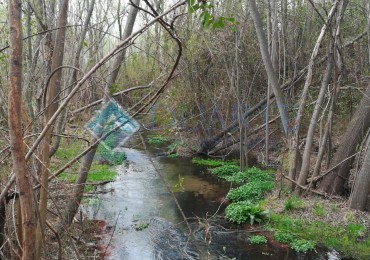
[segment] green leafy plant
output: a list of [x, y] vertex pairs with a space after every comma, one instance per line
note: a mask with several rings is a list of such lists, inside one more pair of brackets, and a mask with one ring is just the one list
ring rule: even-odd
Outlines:
[[294, 241], [294, 237], [291, 233], [284, 231], [278, 231], [274, 234], [274, 238], [277, 242], [282, 243], [286, 243], [284, 244], [290, 243]]
[[231, 28], [235, 31], [235, 27], [238, 23], [235, 20], [235, 18], [229, 17], [225, 17], [221, 16], [219, 17], [215, 17], [210, 11], [212, 10], [213, 6], [210, 1], [204, 0], [200, 1], [194, 0], [188, 0], [189, 12], [189, 13], [193, 14], [195, 13], [199, 13], [199, 20], [200, 20], [204, 30], [207, 31], [211, 29], [217, 29], [224, 28], [225, 24], [225, 23], [229, 23], [234, 26]]
[[255, 245], [266, 244], [267, 242], [267, 240], [265, 236], [261, 235], [253, 235], [248, 238], [248, 239], [250, 242], [250, 243]]
[[224, 177], [232, 175], [238, 173], [240, 169], [240, 167], [236, 165], [231, 164], [228, 164], [221, 166], [211, 169], [210, 170], [211, 173], [218, 176], [219, 177]]
[[303, 202], [298, 198], [295, 196], [293, 196], [289, 198], [285, 201], [284, 206], [284, 210], [292, 210], [300, 208], [303, 206]]
[[235, 165], [225, 165], [212, 169], [210, 169], [211, 172], [221, 178], [233, 183], [240, 184], [253, 181], [272, 181], [273, 179], [272, 175], [268, 171], [264, 171], [255, 167], [252, 167], [240, 172], [239, 167]]
[[227, 194], [227, 198], [231, 201], [235, 202], [240, 201], [244, 201], [248, 200], [254, 202], [256, 202], [262, 199], [265, 192], [271, 190], [273, 187], [273, 182], [267, 181], [252, 181], [254, 182], [249, 182], [237, 188], [233, 189]]
[[269, 212], [265, 210], [258, 204], [253, 204], [252, 202], [248, 201], [243, 201], [241, 202], [231, 203], [225, 210], [226, 215], [226, 219], [232, 222], [233, 222], [240, 224], [245, 224], [248, 220], [252, 226], [255, 222], [260, 223], [269, 216]]
[[306, 253], [309, 251], [314, 249], [316, 244], [315, 243], [315, 242], [303, 239], [299, 239], [291, 242], [290, 245], [295, 251], [302, 253]]

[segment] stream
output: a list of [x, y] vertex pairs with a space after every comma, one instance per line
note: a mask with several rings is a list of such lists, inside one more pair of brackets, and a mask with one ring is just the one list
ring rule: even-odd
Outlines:
[[[159, 156], [152, 149], [148, 152], [136, 149], [121, 148], [127, 155], [127, 159], [123, 165], [117, 167], [118, 175], [115, 181], [99, 188], [108, 192], [98, 195], [99, 199], [95, 202], [84, 206], [87, 216], [91, 219], [103, 221], [105, 234], [101, 243], [107, 248], [103, 253], [105, 259], [123, 259], [132, 260], [161, 259], [166, 260], [191, 259], [342, 259], [337, 252], [318, 247], [315, 251], [305, 254], [298, 254], [288, 247], [275, 242], [269, 237], [269, 243], [262, 245], [252, 245], [247, 241], [250, 235], [260, 234], [269, 235], [256, 226], [251, 230], [239, 230], [224, 221], [222, 215], [224, 208], [222, 202], [231, 185], [221, 181], [207, 173], [206, 168], [192, 164], [189, 158], [170, 158]], [[170, 190], [172, 190], [188, 222], [186, 223], [181, 212], [178, 208]], [[189, 235], [189, 226], [192, 231]]]

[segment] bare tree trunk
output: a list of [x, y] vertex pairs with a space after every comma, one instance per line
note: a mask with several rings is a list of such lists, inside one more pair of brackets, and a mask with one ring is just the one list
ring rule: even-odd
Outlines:
[[259, 44], [261, 53], [268, 79], [271, 84], [272, 89], [275, 95], [276, 100], [280, 114], [284, 133], [288, 135], [288, 119], [286, 109], [286, 105], [283, 93], [280, 87], [279, 81], [274, 70], [270, 55], [268, 49], [268, 45], [265, 34], [264, 35], [263, 28], [261, 18], [258, 10], [256, 4], [255, 0], [249, 0], [250, 11], [254, 24]]
[[303, 186], [306, 185], [307, 177], [309, 172], [311, 153], [316, 125], [320, 114], [322, 109], [322, 103], [323, 103], [328, 84], [330, 83], [332, 72], [334, 66], [333, 55], [333, 43], [330, 47], [330, 53], [328, 57], [327, 65], [325, 73], [321, 84], [321, 88], [317, 99], [311, 119], [308, 131], [307, 132], [306, 143], [302, 159], [302, 164], [300, 174], [298, 179], [298, 183]]
[[[63, 63], [65, 39], [69, 0], [63, 0], [60, 11], [57, 24], [58, 29], [55, 41], [52, 61], [51, 68], [51, 72], [54, 73], [50, 78], [50, 82], [46, 87], [46, 100], [45, 104], [46, 108], [45, 117], [45, 126], [58, 108], [58, 104], [56, 100], [59, 94], [60, 88], [60, 84], [62, 75], [60, 67]], [[45, 227], [47, 210], [48, 188], [49, 181], [48, 180], [49, 175], [50, 153], [50, 149], [53, 127], [50, 127], [44, 138], [42, 148], [42, 158], [41, 175], [40, 175], [42, 187], [40, 191], [39, 213], [39, 222], [37, 227], [36, 240], [36, 259], [39, 259], [41, 255], [42, 241], [42, 233]]]
[[[74, 59], [74, 66], [75, 68], [79, 68], [80, 64], [80, 58], [82, 49], [84, 45], [85, 37], [90, 24], [91, 17], [94, 9], [95, 4], [95, 0], [92, 0], [89, 7], [88, 13], [84, 22], [84, 26], [81, 33], [80, 40], [78, 44], [78, 48]], [[67, 116], [67, 108], [65, 108], [61, 113], [60, 117], [56, 124], [56, 128], [55, 131], [56, 133], [60, 133], [64, 132]], [[51, 149], [50, 154], [49, 156], [52, 157], [58, 149], [60, 144], [61, 139], [61, 135], [57, 135], [54, 139], [53, 141], [53, 145]], [[77, 70], [73, 70], [72, 73], [72, 77], [71, 75], [70, 80], [68, 85], [71, 86], [76, 82], [77, 82]], [[72, 87], [68, 87], [65, 96], [67, 96], [70, 92]]]
[[339, 4], [339, 0], [336, 0], [332, 6], [325, 23], [322, 28], [315, 45], [310, 59], [308, 67], [308, 71], [302, 94], [296, 119], [294, 125], [293, 131], [291, 139], [290, 152], [290, 160], [289, 177], [294, 180], [294, 177], [299, 169], [297, 168], [298, 160], [300, 155], [299, 148], [299, 139], [301, 124], [303, 118], [308, 91], [312, 81], [313, 75], [313, 71], [316, 59], [319, 52], [319, 49], [324, 38], [326, 32], [330, 24]]
[[344, 185], [348, 178], [350, 170], [354, 157], [348, 158], [354, 155], [356, 151], [356, 147], [360, 144], [370, 125], [370, 84], [367, 90], [364, 94], [352, 119], [348, 126], [346, 131], [341, 140], [340, 145], [334, 155], [330, 169], [340, 163], [340, 165], [332, 170], [329, 174], [325, 176], [323, 180], [320, 184], [320, 190], [332, 195], [337, 194], [341, 194], [344, 190]]
[[10, 44], [9, 71], [9, 91], [8, 114], [9, 131], [10, 139], [10, 144], [13, 163], [13, 170], [16, 177], [17, 188], [19, 191], [19, 198], [22, 210], [22, 227], [23, 232], [22, 251], [22, 259], [35, 260], [35, 237], [36, 217], [34, 207], [33, 194], [25, 156], [25, 152], [22, 134], [21, 116], [22, 88], [22, 17], [21, 2], [18, 0], [10, 0], [9, 3]]

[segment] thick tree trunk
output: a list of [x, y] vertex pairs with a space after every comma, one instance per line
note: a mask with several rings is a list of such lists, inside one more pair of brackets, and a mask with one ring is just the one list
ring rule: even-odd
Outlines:
[[22, 133], [21, 117], [22, 87], [22, 37], [21, 2], [18, 0], [10, 0], [9, 3], [10, 44], [9, 65], [9, 91], [8, 116], [10, 143], [13, 165], [13, 170], [16, 177], [17, 188], [19, 192], [19, 198], [22, 211], [22, 227], [23, 234], [22, 247], [22, 259], [35, 260], [35, 239], [36, 217], [35, 213], [32, 189], [25, 156], [25, 152]]
[[350, 208], [360, 210], [365, 210], [367, 202], [370, 189], [370, 138], [368, 137], [367, 143], [365, 148], [366, 150], [364, 157], [363, 164], [360, 171], [358, 173], [352, 192], [350, 199]]
[[330, 168], [331, 168], [338, 164], [341, 164], [328, 174], [324, 178], [320, 185], [320, 190], [332, 195], [341, 194], [344, 190], [345, 186], [354, 157], [347, 159], [356, 153], [356, 147], [360, 144], [370, 125], [370, 84], [368, 88], [359, 104], [357, 109], [346, 131], [341, 140], [340, 145], [334, 155]]

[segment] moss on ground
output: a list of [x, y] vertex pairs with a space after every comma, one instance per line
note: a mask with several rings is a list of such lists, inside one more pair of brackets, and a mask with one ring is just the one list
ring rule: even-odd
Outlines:
[[[52, 171], [56, 170], [64, 165], [69, 161], [82, 152], [87, 146], [81, 141], [69, 141], [71, 142], [62, 141], [60, 146], [58, 150], [53, 157], [53, 161], [51, 169]], [[106, 181], [113, 181], [117, 174], [113, 168], [109, 165], [104, 165], [98, 164], [97, 160], [95, 160], [91, 166], [87, 179], [87, 183], [94, 183]], [[80, 163], [76, 162], [68, 169], [64, 172], [59, 175], [59, 179], [66, 182], [70, 183], [74, 183], [76, 180], [78, 172], [79, 164]], [[94, 189], [91, 185], [86, 185], [85, 190], [86, 192], [91, 191]], [[99, 149], [98, 154], [99, 156]]]

